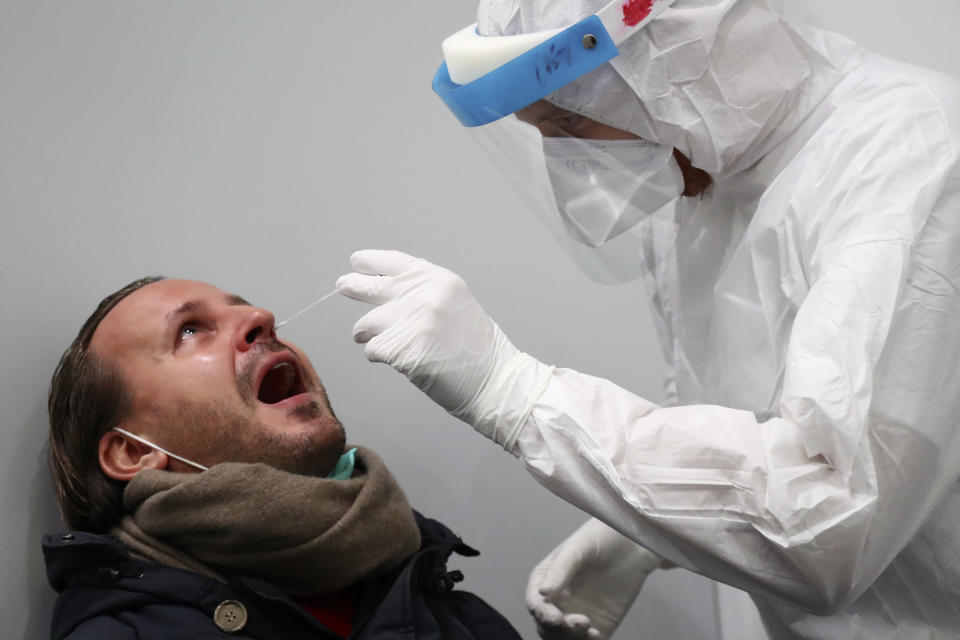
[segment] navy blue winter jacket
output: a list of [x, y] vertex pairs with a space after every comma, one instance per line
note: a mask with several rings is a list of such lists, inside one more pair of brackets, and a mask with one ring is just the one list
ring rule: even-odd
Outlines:
[[[132, 558], [122, 544], [112, 537], [74, 531], [44, 535], [43, 546], [50, 585], [59, 593], [52, 620], [51, 637], [55, 640], [194, 640], [205, 639], [338, 640], [338, 636], [268, 583], [253, 578], [238, 578], [226, 585], [203, 575]], [[422, 547], [397, 569], [361, 583], [351, 640], [520, 640], [520, 636], [499, 613], [473, 594], [452, 588], [461, 575], [446, 570], [446, 561], [453, 551], [466, 556], [479, 555], [441, 523], [416, 514], [422, 537]], [[230, 633], [221, 628], [237, 626], [243, 627]]]

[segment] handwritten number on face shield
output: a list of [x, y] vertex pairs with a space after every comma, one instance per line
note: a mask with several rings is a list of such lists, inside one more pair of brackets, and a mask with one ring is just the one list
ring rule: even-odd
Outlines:
[[549, 76], [563, 64], [570, 66], [572, 62], [572, 56], [570, 48], [566, 46], [557, 48], [556, 45], [551, 45], [548, 52], [543, 55], [538, 61], [534, 68], [535, 76], [538, 84], [543, 84]]

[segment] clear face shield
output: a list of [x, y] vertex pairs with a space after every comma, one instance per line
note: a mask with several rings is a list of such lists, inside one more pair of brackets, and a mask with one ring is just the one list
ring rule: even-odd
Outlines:
[[683, 179], [671, 148], [641, 140], [602, 140], [545, 136], [535, 127], [512, 115], [486, 126], [470, 130], [479, 146], [491, 156], [505, 176], [539, 219], [589, 278], [602, 283], [617, 283], [631, 281], [654, 269], [656, 263], [677, 237], [673, 207], [683, 188]]
[[[674, 205], [683, 190], [683, 177], [669, 147], [618, 134], [614, 140], [579, 126], [577, 116], [544, 102], [541, 98], [617, 55], [616, 43], [630, 36], [670, 5], [674, 0], [617, 1], [571, 27], [544, 33], [488, 38], [477, 35], [474, 27], [468, 27], [443, 43], [447, 60], [434, 79], [434, 89], [472, 133], [478, 145], [486, 151], [540, 219], [588, 276], [599, 282], [623, 282], [637, 278], [652, 268], [675, 238]], [[646, 12], [637, 13], [638, 3]]]

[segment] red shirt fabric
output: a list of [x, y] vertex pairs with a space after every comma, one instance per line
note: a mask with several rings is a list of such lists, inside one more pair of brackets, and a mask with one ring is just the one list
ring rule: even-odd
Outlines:
[[353, 618], [355, 613], [357, 596], [355, 588], [349, 588], [333, 593], [303, 598], [296, 598], [295, 602], [303, 608], [321, 623], [332, 631], [345, 638], [348, 637], [353, 627]]

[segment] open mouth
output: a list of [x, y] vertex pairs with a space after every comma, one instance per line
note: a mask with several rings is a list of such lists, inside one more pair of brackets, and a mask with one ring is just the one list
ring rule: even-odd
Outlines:
[[293, 362], [281, 361], [275, 364], [267, 371], [263, 377], [258, 390], [257, 397], [260, 402], [271, 405], [276, 404], [306, 391], [299, 368]]

